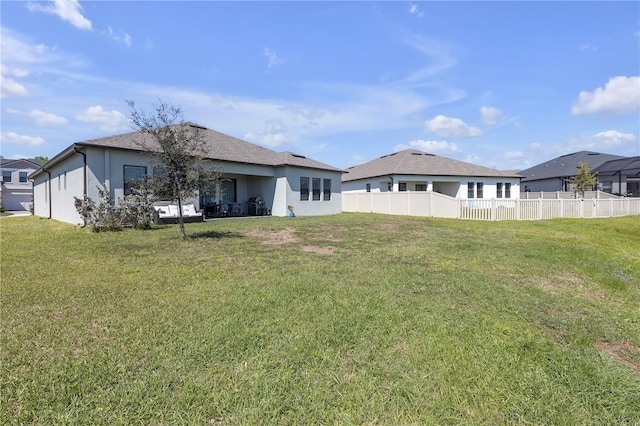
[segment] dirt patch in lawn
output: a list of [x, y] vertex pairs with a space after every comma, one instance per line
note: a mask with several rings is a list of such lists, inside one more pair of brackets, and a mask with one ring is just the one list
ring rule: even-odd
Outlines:
[[599, 351], [608, 355], [631, 370], [634, 374], [634, 375], [640, 379], [640, 347], [628, 341], [616, 342], [612, 343], [608, 342], [602, 342], [596, 345]]
[[248, 233], [249, 236], [259, 238], [262, 242], [262, 244], [269, 245], [280, 245], [294, 243], [299, 242], [299, 238], [295, 234], [295, 232], [291, 229], [285, 229], [280, 231], [274, 232], [263, 230], [255, 230]]
[[308, 246], [304, 246], [300, 249], [304, 252], [307, 252], [321, 254], [333, 254], [336, 248], [332, 247], [326, 247]]
[[604, 293], [588, 283], [579, 277], [568, 273], [560, 273], [551, 277], [543, 277], [536, 279], [535, 284], [547, 292], [555, 295], [573, 293], [585, 298], [592, 300], [600, 300], [604, 299]]

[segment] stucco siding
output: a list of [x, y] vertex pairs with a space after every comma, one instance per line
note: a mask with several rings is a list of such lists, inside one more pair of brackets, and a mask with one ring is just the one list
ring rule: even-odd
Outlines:
[[[342, 209], [342, 205], [341, 196], [342, 192], [341, 179], [341, 173], [321, 170], [294, 168], [296, 167], [287, 167], [286, 175], [287, 177], [287, 205], [292, 205], [294, 213], [299, 216], [308, 216], [325, 215], [341, 213]], [[301, 177], [309, 178], [309, 200], [301, 200], [300, 187]], [[312, 189], [312, 178], [320, 179], [321, 188], [320, 191], [320, 200], [313, 200]], [[331, 200], [324, 200], [324, 179], [331, 179]], [[288, 215], [288, 210], [284, 212]]]
[[453, 176], [426, 176], [404, 175], [392, 175], [345, 182], [341, 184], [344, 193], [359, 192], [366, 192], [368, 183], [370, 187], [370, 192], [387, 192], [388, 185], [391, 184], [392, 192], [401, 192], [401, 187], [409, 191], [419, 191], [420, 185], [428, 191], [438, 192], [451, 197], [462, 199], [468, 198], [468, 183], [473, 181], [476, 186], [479, 182], [483, 183], [483, 198], [498, 198], [497, 183], [503, 183], [502, 199], [505, 197], [505, 183], [511, 184], [510, 199], [519, 198], [520, 188], [519, 178], [501, 177]]
[[65, 161], [47, 169], [48, 173], [40, 174], [34, 181], [34, 215], [48, 218], [50, 213], [52, 218], [65, 222], [76, 224], [82, 224], [82, 220], [75, 208], [75, 197], [82, 198], [84, 187], [83, 156], [79, 155], [72, 155]]

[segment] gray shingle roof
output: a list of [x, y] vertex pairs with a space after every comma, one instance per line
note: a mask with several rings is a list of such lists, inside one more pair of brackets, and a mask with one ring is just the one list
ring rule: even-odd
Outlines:
[[581, 161], [589, 166], [590, 171], [608, 161], [613, 160], [620, 159], [625, 157], [589, 151], [581, 151], [574, 153], [561, 156], [519, 172], [523, 177], [522, 182], [554, 178], [576, 176], [578, 165]]
[[25, 159], [27, 158], [19, 159], [6, 159], [2, 158], [4, 159], [0, 159], [0, 166], [3, 167], [17, 169], [32, 169], [40, 167], [43, 164], [39, 161], [34, 159]]
[[[289, 152], [277, 152], [243, 140], [191, 123], [184, 123], [184, 125], [199, 128], [204, 134], [206, 146], [204, 156], [211, 160], [273, 166], [294, 166], [342, 172], [342, 170], [315, 160]], [[147, 134], [137, 131], [128, 133], [79, 142], [76, 146], [90, 146], [139, 151], [143, 150], [141, 144], [151, 147], [156, 145], [151, 137]]]
[[439, 156], [412, 149], [407, 149], [378, 158], [366, 163], [346, 169], [348, 173], [343, 175], [342, 181], [346, 182], [375, 177], [401, 174], [406, 175], [437, 176], [464, 176], [487, 177], [521, 177], [517, 174], [512, 172], [505, 172]]

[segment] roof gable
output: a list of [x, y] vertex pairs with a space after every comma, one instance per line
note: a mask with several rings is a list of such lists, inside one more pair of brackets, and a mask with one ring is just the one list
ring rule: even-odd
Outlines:
[[591, 171], [606, 162], [612, 160], [621, 159], [626, 157], [589, 151], [580, 151], [574, 153], [561, 156], [519, 172], [524, 177], [522, 181], [529, 181], [574, 176], [576, 175], [578, 166], [580, 162], [587, 164]]
[[380, 176], [397, 175], [446, 176], [502, 177], [520, 177], [519, 175], [511, 172], [498, 171], [493, 169], [432, 154], [417, 150], [408, 149], [383, 156], [366, 163], [352, 167], [347, 169], [347, 174], [343, 175], [343, 182], [352, 181]]
[[1, 159], [0, 164], [2, 168], [12, 169], [29, 170], [34, 170], [40, 167], [42, 163], [34, 159]]

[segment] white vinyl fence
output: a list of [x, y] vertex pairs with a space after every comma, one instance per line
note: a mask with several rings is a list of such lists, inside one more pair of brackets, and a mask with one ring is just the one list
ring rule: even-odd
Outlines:
[[640, 215], [640, 198], [574, 199], [475, 199], [465, 200], [457, 199], [433, 192], [414, 192], [401, 192], [353, 193], [342, 193], [343, 212], [364, 212], [401, 215], [455, 218], [477, 220], [534, 220], [558, 218], [594, 218], [636, 215]]

